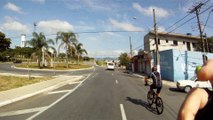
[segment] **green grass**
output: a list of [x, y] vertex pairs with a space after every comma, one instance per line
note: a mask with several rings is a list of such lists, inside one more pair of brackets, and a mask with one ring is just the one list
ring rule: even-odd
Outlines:
[[[56, 67], [50, 67], [46, 66], [41, 68], [44, 69], [50, 69], [54, 70], [52, 69], [57, 70], [68, 70], [77, 69], [90, 68], [91, 66], [90, 65], [80, 64], [69, 64], [67, 69], [67, 65], [63, 63], [56, 63], [54, 66]], [[35, 63], [27, 64], [29, 63], [24, 63], [20, 64], [15, 64], [16, 67], [27, 68], [33, 68], [31, 69], [35, 68], [38, 69], [38, 65]]]
[[97, 65], [102, 66], [106, 66], [106, 62], [102, 60], [97, 60], [96, 63]]
[[51, 78], [52, 77], [44, 78], [46, 77], [34, 78], [29, 79], [28, 77], [24, 77], [8, 76], [1, 76], [0, 74], [0, 91], [10, 90], [11, 89], [20, 87], [31, 84], [43, 81], [50, 80]]

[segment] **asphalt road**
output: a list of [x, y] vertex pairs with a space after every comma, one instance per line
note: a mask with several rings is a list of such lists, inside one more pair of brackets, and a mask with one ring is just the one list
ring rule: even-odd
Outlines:
[[85, 79], [82, 79], [82, 81], [77, 83], [71, 83], [64, 86], [55, 90], [46, 92], [30, 98], [5, 106], [0, 108], [0, 120], [32, 120], [30, 119], [37, 120], [176, 120], [178, 110], [182, 102], [186, 95], [185, 93], [176, 91], [175, 88], [171, 88], [170, 86], [164, 86], [161, 93], [161, 96], [164, 102], [164, 106], [165, 108], [163, 114], [157, 116], [156, 110], [152, 107], [148, 106], [146, 100], [146, 94], [150, 86], [144, 86], [144, 81], [138, 77], [120, 70], [110, 71], [100, 67], [96, 67], [94, 71], [89, 73]]

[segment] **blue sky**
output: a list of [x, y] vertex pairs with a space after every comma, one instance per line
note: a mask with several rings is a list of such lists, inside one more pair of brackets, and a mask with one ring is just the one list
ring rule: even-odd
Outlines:
[[[171, 32], [181, 34], [192, 33], [192, 35], [198, 36], [199, 34], [197, 23], [197, 19], [193, 19], [177, 29], [173, 30], [194, 16], [196, 14], [191, 14], [182, 21], [174, 25], [179, 20], [186, 16], [190, 10], [196, 3], [201, 1], [204, 2], [208, 0], [1, 0], [0, 3], [0, 31], [6, 34], [6, 36], [12, 38], [12, 43], [11, 47], [18, 46], [20, 45], [20, 34], [26, 34], [27, 40], [31, 39], [32, 32], [34, 31], [33, 23], [37, 23], [36, 32], [42, 32], [49, 38], [55, 39], [55, 34], [59, 31], [72, 31], [79, 34], [77, 34], [79, 42], [83, 43], [84, 47], [88, 52], [90, 57], [108, 57], [106, 56], [116, 57], [125, 52], [129, 52], [129, 38], [131, 38], [133, 49], [136, 51], [143, 48], [143, 37], [151, 30], [153, 30], [153, 7], [155, 10], [158, 29], [159, 32]], [[204, 25], [210, 13], [210, 16], [204, 31], [209, 36], [213, 36], [213, 19], [213, 12], [209, 11], [213, 9], [213, 0], [209, 0], [209, 2], [201, 8], [201, 11], [208, 9], [207, 11], [200, 15], [202, 23]], [[122, 32], [99, 32], [101, 31], [124, 31]], [[96, 33], [89, 33], [94, 32]]]

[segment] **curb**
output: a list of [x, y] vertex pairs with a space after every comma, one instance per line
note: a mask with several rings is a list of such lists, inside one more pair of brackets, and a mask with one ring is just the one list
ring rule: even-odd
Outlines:
[[[51, 85], [46, 88], [44, 88], [38, 91], [39, 90], [35, 90], [35, 91], [31, 93], [27, 93], [19, 96], [15, 98], [8, 98], [8, 100], [4, 100], [1, 102], [0, 103], [0, 107], [10, 104], [14, 102], [15, 102], [28, 98], [41, 93], [55, 89], [59, 88], [60, 87], [65, 85], [70, 82], [74, 82], [79, 80], [83, 78], [83, 76], [73, 76], [71, 77], [75, 79], [70, 80], [60, 81], [54, 85], [52, 87]], [[17, 89], [14, 89], [6, 91], [0, 92], [0, 96], [2, 96], [6, 95], [10, 92], [12, 93], [14, 91], [20, 89], [20, 88], [15, 88]], [[26, 88], [31, 86], [29, 85], [27, 86], [25, 86], [21, 87], [21, 89], [24, 89], [24, 87]], [[32, 87], [34, 85], [32, 84], [31, 84]], [[41, 85], [42, 83], [42, 82], [40, 83]], [[38, 86], [39, 84], [39, 83], [37, 84]], [[70, 76], [69, 78], [71, 78]], [[60, 79], [59, 77], [58, 79]], [[14, 92], [13, 94], [15, 94]]]
[[17, 67], [13, 65], [12, 64], [11, 68], [24, 70], [37, 71], [78, 71], [85, 70], [94, 69], [94, 66], [87, 68], [78, 69], [64, 70], [59, 70], [45, 69], [41, 69], [29, 68], [25, 68]]

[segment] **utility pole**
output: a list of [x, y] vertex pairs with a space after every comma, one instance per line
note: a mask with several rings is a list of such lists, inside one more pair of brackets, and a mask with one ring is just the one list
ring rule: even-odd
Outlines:
[[203, 35], [202, 26], [201, 26], [199, 14], [201, 6], [205, 5], [203, 3], [199, 3], [198, 5], [193, 8], [190, 12], [190, 13], [194, 13], [195, 12], [197, 17], [198, 25], [200, 33], [200, 37], [202, 44], [202, 48], [203, 56], [202, 54], [203, 60], [203, 65], [205, 63], [207, 59], [205, 58], [207, 58], [205, 54], [204, 54], [206, 51], [205, 46], [205, 42], [203, 38]]
[[129, 37], [130, 49], [130, 56], [132, 59], [133, 56], [132, 49], [131, 36]]
[[156, 64], [158, 72], [160, 72], [160, 57], [159, 53], [158, 40], [157, 27], [156, 22], [155, 9], [153, 9], [153, 13], [154, 23], [154, 29], [155, 37], [156, 51]]

